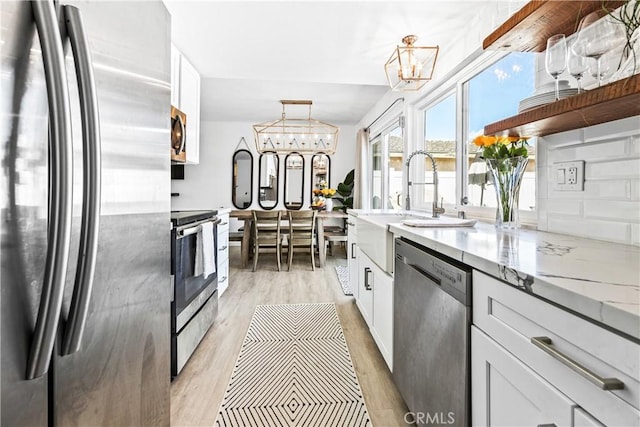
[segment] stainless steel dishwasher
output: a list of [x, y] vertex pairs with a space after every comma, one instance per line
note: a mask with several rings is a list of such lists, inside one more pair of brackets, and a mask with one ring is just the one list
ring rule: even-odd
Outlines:
[[405, 239], [396, 239], [395, 248], [393, 379], [411, 412], [408, 419], [418, 424], [457, 426], [468, 426], [470, 422], [470, 339], [471, 307], [471, 268]]

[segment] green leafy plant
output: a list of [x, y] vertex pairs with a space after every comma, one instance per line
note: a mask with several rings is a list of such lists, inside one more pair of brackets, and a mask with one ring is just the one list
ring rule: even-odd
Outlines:
[[623, 58], [621, 62], [627, 57], [632, 56], [634, 65], [632, 74], [635, 74], [636, 53], [633, 44], [635, 39], [640, 36], [635, 34], [637, 29], [640, 28], [640, 1], [636, 0], [629, 0], [616, 11], [616, 12], [609, 10], [603, 6], [603, 8], [609, 16], [623, 26], [626, 38], [626, 42], [623, 53]]
[[353, 168], [346, 176], [343, 182], [339, 183], [336, 189], [336, 194], [331, 198], [339, 201], [343, 206], [334, 206], [333, 210], [343, 210], [345, 213], [348, 208], [351, 209], [353, 208], [353, 196], [352, 196], [354, 185], [354, 181], [355, 171]]

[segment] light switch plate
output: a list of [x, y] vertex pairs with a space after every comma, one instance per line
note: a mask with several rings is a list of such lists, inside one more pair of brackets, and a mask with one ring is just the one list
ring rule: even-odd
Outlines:
[[554, 190], [559, 191], [584, 191], [584, 161], [572, 161], [568, 162], [564, 162], [554, 163], [553, 166]]

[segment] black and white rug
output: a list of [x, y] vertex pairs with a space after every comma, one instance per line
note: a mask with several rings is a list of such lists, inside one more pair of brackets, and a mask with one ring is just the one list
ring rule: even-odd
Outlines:
[[315, 304], [259, 305], [255, 311], [222, 402], [215, 426], [372, 426], [334, 304]]
[[353, 294], [352, 290], [350, 286], [349, 275], [349, 270], [348, 266], [336, 266], [335, 269], [341, 286], [344, 294], [349, 296]]

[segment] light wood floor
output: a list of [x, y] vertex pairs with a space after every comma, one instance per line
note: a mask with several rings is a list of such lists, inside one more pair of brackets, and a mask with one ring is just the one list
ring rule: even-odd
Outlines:
[[407, 409], [394, 384], [390, 373], [352, 297], [343, 295], [334, 269], [335, 265], [346, 265], [343, 248], [337, 248], [323, 269], [317, 267], [315, 272], [311, 271], [308, 254], [295, 257], [291, 272], [287, 271], [285, 265], [280, 273], [276, 270], [274, 254], [260, 255], [258, 270], [252, 274], [251, 268], [240, 269], [240, 248], [232, 246], [230, 256], [230, 285], [219, 301], [219, 311], [217, 319], [180, 375], [173, 382], [171, 388], [171, 426], [212, 426], [214, 422], [227, 385], [256, 305], [265, 304], [335, 302], [340, 320], [373, 425], [379, 427], [405, 426], [403, 418]]

